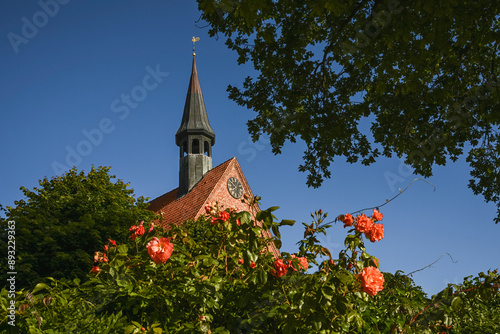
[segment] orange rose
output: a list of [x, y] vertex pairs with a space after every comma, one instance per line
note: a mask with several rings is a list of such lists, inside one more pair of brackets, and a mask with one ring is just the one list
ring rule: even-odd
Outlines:
[[356, 217], [356, 231], [357, 231], [361, 233], [366, 233], [370, 231], [373, 224], [372, 220], [367, 217], [365, 214]]
[[374, 296], [383, 289], [384, 277], [382, 273], [375, 267], [370, 266], [362, 270], [362, 272], [358, 274], [358, 278], [361, 279], [362, 290], [372, 296]]
[[171, 255], [173, 251], [173, 245], [168, 238], [161, 237], [159, 240], [157, 237], [153, 237], [153, 238], [147, 245], [148, 252], [152, 260], [157, 264], [164, 263], [168, 260]]
[[308, 263], [306, 258], [304, 257], [298, 257], [294, 254], [292, 254], [291, 257], [292, 257], [292, 261], [289, 262], [289, 267], [296, 271], [292, 264], [293, 259], [295, 259], [295, 258], [299, 260], [299, 269], [307, 270], [308, 268]]
[[300, 264], [304, 270], [307, 270], [308, 268], [308, 263], [306, 258], [305, 257], [301, 257], [299, 258]]
[[344, 222], [344, 228], [350, 226], [354, 225], [353, 224], [353, 219], [352, 215], [348, 213], [344, 217], [343, 224]]
[[381, 221], [383, 218], [383, 214], [374, 209], [373, 210], [372, 218], [376, 221]]
[[373, 224], [370, 230], [367, 234], [367, 236], [370, 240], [372, 242], [378, 241], [384, 238], [384, 228], [383, 224]]

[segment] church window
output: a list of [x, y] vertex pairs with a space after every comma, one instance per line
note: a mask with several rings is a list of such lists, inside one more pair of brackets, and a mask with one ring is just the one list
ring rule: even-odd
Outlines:
[[193, 139], [192, 144], [192, 153], [195, 154], [199, 154], [200, 152], [200, 147], [199, 140], [197, 139]]

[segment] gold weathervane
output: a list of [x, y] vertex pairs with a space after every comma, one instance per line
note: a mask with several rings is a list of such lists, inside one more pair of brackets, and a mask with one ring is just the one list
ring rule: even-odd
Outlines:
[[198, 37], [194, 37], [193, 35], [192, 39], [193, 45], [193, 56], [195, 56], [195, 43], [199, 41], [201, 39]]

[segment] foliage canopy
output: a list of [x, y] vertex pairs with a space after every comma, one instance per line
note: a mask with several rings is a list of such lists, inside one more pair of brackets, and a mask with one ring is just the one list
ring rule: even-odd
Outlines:
[[[429, 299], [404, 273], [385, 274], [383, 290], [375, 294], [365, 292], [360, 274], [370, 267], [373, 272], [379, 261], [366, 252], [363, 233], [359, 233], [359, 225], [347, 231], [344, 249], [336, 256], [318, 242], [317, 236], [324, 233], [332, 225], [321, 211], [313, 214], [313, 222], [305, 225], [306, 231], [296, 256], [282, 252], [278, 260], [267, 250], [270, 243], [280, 241], [280, 227], [294, 223], [290, 221], [276, 222], [272, 212], [278, 208], [274, 207], [252, 216], [247, 212], [235, 212], [226, 208], [224, 216], [217, 212], [205, 218], [172, 227], [167, 231], [155, 227], [133, 232], [134, 237], [123, 243], [106, 242], [99, 252], [99, 258], [86, 282], [50, 279], [48, 283], [39, 283], [32, 291], [17, 291], [16, 328], [26, 333], [190, 333], [285, 333], [466, 333], [468, 329], [499, 331], [500, 297], [498, 290], [500, 279], [496, 271], [467, 279], [464, 286], [451, 286]], [[9, 292], [4, 288], [0, 293], [0, 330], [14, 329], [9, 324]], [[167, 238], [174, 250], [161, 261], [154, 261], [157, 250], [151, 246], [155, 239]], [[310, 268], [304, 273], [304, 259], [318, 267], [316, 272]], [[263, 229], [275, 231], [275, 238], [263, 238]], [[100, 260], [105, 252], [108, 260]], [[277, 270], [285, 263], [284, 271]]]
[[[40, 187], [30, 190], [21, 186], [25, 199], [15, 201], [15, 207], [6, 207], [6, 219], [0, 219], [0, 249], [7, 255], [7, 243], [8, 221], [15, 221], [15, 245], [17, 260], [16, 264], [17, 272], [16, 284], [18, 288], [33, 287], [41, 278], [46, 277], [73, 279], [74, 278], [85, 279], [92, 262], [92, 255], [109, 237], [121, 242], [129, 238], [125, 228], [139, 220], [153, 218], [153, 213], [149, 211], [143, 197], [135, 198], [132, 189], [127, 189], [128, 185], [120, 180], [114, 181], [115, 176], [109, 174], [110, 167], [93, 168], [86, 174], [73, 169], [59, 177], [39, 181]], [[1, 273], [1, 280], [5, 282], [8, 270], [6, 260], [0, 263]]]
[[258, 115], [247, 124], [254, 141], [264, 134], [269, 135], [273, 152], [278, 155], [286, 141], [295, 142], [299, 137], [307, 146], [299, 171], [307, 172], [307, 185], [317, 187], [331, 175], [330, 165], [336, 157], [344, 157], [347, 162], [369, 165], [379, 157], [398, 156], [418, 174], [429, 177], [435, 165], [444, 165], [464, 154], [472, 169], [469, 186], [475, 194], [482, 194], [486, 201], [494, 201], [499, 208], [496, 223], [500, 220], [500, 97], [499, 24], [500, 2], [487, 0], [471, 1], [345, 0], [220, 0], [197, 0], [204, 20], [210, 25], [210, 35], [227, 35], [226, 45], [239, 54], [238, 63], [251, 62], [259, 75], [255, 78], [248, 77], [241, 88], [228, 86], [229, 96], [240, 105], [254, 110]]

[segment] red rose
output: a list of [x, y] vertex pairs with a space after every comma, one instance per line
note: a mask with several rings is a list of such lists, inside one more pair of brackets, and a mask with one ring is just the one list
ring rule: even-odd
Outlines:
[[138, 226], [133, 225], [129, 230], [130, 231], [134, 232], [130, 237], [133, 242], [135, 240], [137, 236], [141, 236], [144, 235], [145, 231], [144, 227], [143, 226], [144, 221], [141, 221], [140, 225]]
[[356, 225], [355, 227], [357, 232], [364, 233], [369, 232], [373, 224], [373, 221], [363, 214], [364, 215], [357, 216], [356, 219]]
[[211, 225], [213, 225], [217, 224], [217, 222], [218, 218], [212, 217], [211, 218]]
[[376, 221], [381, 221], [383, 218], [383, 214], [374, 209], [373, 210], [372, 218]]
[[244, 260], [242, 259], [238, 259], [238, 264], [240, 264], [240, 265], [244, 263]]
[[256, 267], [256, 264], [252, 261], [251, 260], [250, 266], [252, 269]]
[[157, 237], [153, 237], [153, 238], [147, 245], [148, 252], [152, 260], [157, 264], [164, 263], [168, 260], [171, 255], [173, 251], [173, 245], [168, 238], [161, 237], [159, 240]]
[[219, 214], [219, 218], [224, 222], [225, 222], [229, 219], [230, 215], [229, 212], [225, 211], [224, 211]]
[[362, 272], [358, 274], [358, 278], [361, 279], [362, 290], [370, 295], [374, 296], [383, 289], [384, 277], [382, 273], [375, 267], [370, 266], [365, 268]]
[[350, 226], [354, 225], [353, 224], [353, 219], [352, 215], [348, 213], [344, 217], [343, 224], [344, 222], [344, 228]]
[[116, 241], [112, 240], [113, 239], [108, 239], [109, 242], [114, 246], [116, 246]]
[[104, 245], [104, 250], [107, 251], [108, 251], [108, 246], [106, 245]]
[[135, 233], [137, 236], [141, 236], [144, 235], [145, 231], [145, 229], [143, 225], [144, 221], [141, 221], [140, 225], [137, 228], [135, 232]]
[[277, 259], [274, 264], [274, 269], [271, 269], [271, 274], [277, 277], [281, 277], [285, 275], [287, 271], [288, 266], [285, 263], [284, 264], [282, 259]]
[[101, 269], [97, 266], [93, 266], [92, 268], [92, 272], [94, 273], [98, 273], [100, 270]]
[[241, 226], [241, 223], [239, 219], [236, 220], [238, 221], [236, 221], [238, 226]]
[[384, 238], [384, 229], [383, 224], [373, 224], [370, 230], [367, 234], [367, 236], [370, 240], [372, 242], [378, 241]]

